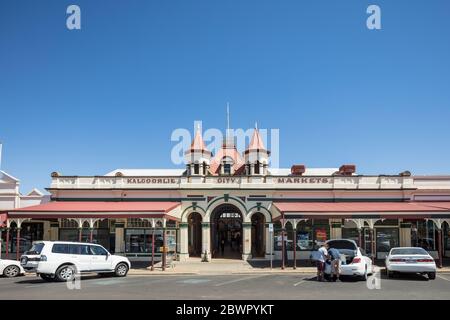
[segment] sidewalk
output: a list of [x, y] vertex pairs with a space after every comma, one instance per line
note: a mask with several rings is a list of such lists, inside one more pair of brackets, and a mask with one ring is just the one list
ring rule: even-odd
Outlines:
[[[270, 267], [270, 262], [263, 260], [253, 260], [248, 262], [244, 261], [221, 259], [215, 259], [210, 262], [203, 262], [199, 259], [192, 258], [186, 262], [174, 262], [172, 267], [167, 267], [166, 271], [162, 271], [161, 263], [155, 264], [155, 268], [152, 272], [149, 267], [149, 263], [134, 264], [128, 275], [219, 275], [242, 274], [290, 274], [295, 273], [299, 274], [304, 273], [312, 274], [316, 273], [316, 268], [312, 266], [306, 261], [298, 261], [297, 267], [294, 271], [292, 261], [286, 266], [285, 270], [281, 270], [281, 261], [274, 261], [272, 270]], [[450, 272], [450, 267], [445, 267], [437, 271], [443, 273]], [[384, 269], [383, 263], [376, 262], [377, 265]]]

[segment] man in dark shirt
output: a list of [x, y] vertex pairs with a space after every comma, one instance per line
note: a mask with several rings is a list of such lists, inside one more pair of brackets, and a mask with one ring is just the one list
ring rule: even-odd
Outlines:
[[334, 248], [329, 248], [328, 250], [328, 254], [331, 261], [332, 272], [333, 276], [333, 281], [335, 281], [339, 278], [340, 264], [340, 254], [338, 249]]

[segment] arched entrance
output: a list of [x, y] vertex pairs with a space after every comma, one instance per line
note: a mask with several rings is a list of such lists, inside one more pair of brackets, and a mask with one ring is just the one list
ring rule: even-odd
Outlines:
[[242, 226], [243, 218], [241, 212], [236, 206], [229, 204], [225, 204], [216, 208], [211, 215], [211, 250], [213, 258], [238, 259], [242, 259], [242, 243], [243, 233]]
[[251, 250], [252, 258], [258, 258], [265, 257], [265, 219], [264, 215], [258, 212], [252, 215], [251, 222], [252, 227], [251, 230]]
[[199, 213], [195, 212], [189, 215], [188, 220], [188, 251], [190, 257], [200, 257], [202, 252], [202, 217]]

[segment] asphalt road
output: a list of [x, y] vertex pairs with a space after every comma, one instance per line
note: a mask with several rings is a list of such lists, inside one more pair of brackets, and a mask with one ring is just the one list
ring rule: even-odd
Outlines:
[[0, 299], [118, 299], [122, 300], [127, 299], [200, 300], [204, 299], [223, 300], [265, 300], [293, 299], [297, 300], [316, 299], [450, 299], [450, 273], [441, 273], [432, 281], [419, 275], [400, 276], [393, 279], [386, 279], [384, 275], [378, 275], [380, 282], [380, 289], [368, 289], [366, 282], [349, 280], [335, 282], [316, 282], [314, 274], [287, 274], [283, 275], [273, 274], [206, 276], [129, 276], [125, 278], [101, 278], [97, 276], [84, 276], [79, 283], [80, 289], [69, 289], [65, 283], [48, 283], [35, 276], [24, 276], [12, 279], [0, 278]]

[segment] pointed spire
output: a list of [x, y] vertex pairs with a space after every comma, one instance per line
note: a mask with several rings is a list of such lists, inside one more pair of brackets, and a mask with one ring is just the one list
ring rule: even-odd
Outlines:
[[247, 149], [247, 151], [254, 150], [258, 150], [262, 151], [267, 149], [266, 148], [265, 146], [262, 138], [257, 127], [257, 123], [255, 123], [255, 129], [250, 143]]
[[188, 151], [193, 152], [200, 151], [206, 153], [211, 153], [206, 147], [206, 146], [202, 137], [202, 134], [200, 124], [198, 124], [195, 136], [191, 144], [190, 150]]

